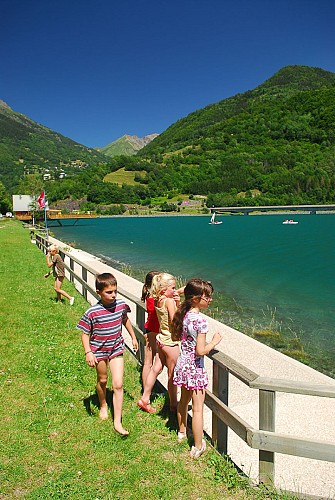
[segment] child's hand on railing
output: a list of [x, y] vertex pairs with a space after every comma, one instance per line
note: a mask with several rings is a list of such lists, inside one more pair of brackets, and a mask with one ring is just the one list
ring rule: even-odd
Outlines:
[[218, 332], [214, 333], [214, 334], [212, 338], [212, 341], [211, 341], [214, 346], [215, 346], [222, 340], [223, 336], [223, 334], [219, 332]]

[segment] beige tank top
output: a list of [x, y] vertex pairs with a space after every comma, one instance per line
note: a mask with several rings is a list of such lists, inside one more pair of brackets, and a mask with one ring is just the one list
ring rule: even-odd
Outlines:
[[170, 331], [171, 327], [171, 322], [169, 316], [168, 311], [165, 304], [167, 298], [165, 298], [160, 308], [155, 303], [155, 308], [159, 322], [160, 326], [160, 333], [157, 334], [156, 339], [162, 344], [169, 346], [175, 346], [180, 344], [180, 342], [172, 340]]

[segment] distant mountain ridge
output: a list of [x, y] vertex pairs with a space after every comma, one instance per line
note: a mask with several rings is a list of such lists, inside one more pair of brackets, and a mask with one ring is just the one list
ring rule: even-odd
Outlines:
[[135, 154], [144, 147], [156, 138], [160, 134], [153, 133], [141, 138], [135, 135], [129, 135], [127, 134], [114, 141], [106, 146], [102, 148], [95, 148], [99, 151], [110, 157], [121, 155], [131, 156]]
[[[195, 111], [174, 123], [160, 135], [153, 134], [156, 138], [130, 156], [119, 150], [113, 159], [93, 149], [93, 156], [104, 158], [103, 164], [94, 166], [91, 156], [86, 168], [72, 161], [68, 167], [71, 174], [59, 181], [56, 175], [49, 180], [48, 191], [50, 201], [85, 198], [92, 206], [125, 203], [139, 203], [150, 205], [152, 199], [163, 196], [167, 198], [182, 194], [207, 196], [207, 206], [225, 206], [335, 203], [335, 73], [318, 68], [303, 66], [286, 66], [256, 88], [233, 96]], [[49, 165], [63, 164], [70, 152], [64, 146], [70, 144], [77, 157], [83, 146], [61, 136], [2, 105], [0, 109], [0, 181], [4, 182], [2, 172], [6, 172], [9, 186], [21, 179], [28, 168], [39, 168], [41, 173]], [[108, 173], [119, 173], [120, 178], [104, 182]], [[129, 144], [129, 135], [117, 141]]]

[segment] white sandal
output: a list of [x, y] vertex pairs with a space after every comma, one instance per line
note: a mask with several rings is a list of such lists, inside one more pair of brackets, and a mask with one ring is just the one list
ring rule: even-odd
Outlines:
[[206, 443], [203, 439], [202, 441], [202, 445], [200, 450], [194, 446], [192, 446], [190, 453], [190, 457], [193, 458], [198, 458], [203, 454], [206, 449]]
[[180, 443], [185, 439], [186, 439], [187, 436], [186, 431], [184, 432], [178, 432], [177, 437], [178, 442]]

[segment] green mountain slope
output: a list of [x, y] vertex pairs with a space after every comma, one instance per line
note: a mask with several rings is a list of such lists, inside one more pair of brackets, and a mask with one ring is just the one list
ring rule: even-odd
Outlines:
[[102, 148], [97, 148], [97, 150], [103, 153], [107, 156], [112, 157], [122, 155], [130, 156], [135, 154], [141, 149], [148, 144], [159, 135], [157, 134], [151, 134], [141, 138], [137, 136], [125, 135], [108, 145]]
[[[57, 178], [58, 169], [48, 185], [49, 200], [53, 201], [68, 198], [84, 198], [93, 205], [119, 203], [149, 203], [152, 198], [163, 196], [170, 198], [181, 193], [191, 195], [207, 195], [207, 206], [318, 203], [335, 203], [335, 74], [321, 69], [302, 66], [289, 66], [282, 69], [255, 89], [226, 99], [194, 112], [175, 123], [134, 155], [122, 155], [110, 158], [104, 164], [96, 165], [102, 159], [107, 160], [101, 153], [77, 144], [33, 122], [22, 115], [13, 112], [4, 106], [0, 107], [0, 182], [5, 176], [8, 186], [14, 185], [18, 178], [31, 168], [43, 173], [51, 164], [68, 170], [68, 176], [60, 182]], [[127, 183], [124, 174], [121, 185], [110, 179], [109, 172], [133, 172], [132, 184]]]
[[[174, 188], [183, 192], [197, 194], [221, 194], [209, 200], [214, 203], [256, 203], [265, 204], [271, 202], [327, 202], [335, 200], [335, 74], [321, 69], [301, 66], [287, 66], [255, 89], [224, 100], [197, 111], [178, 121], [138, 153], [139, 158], [159, 162], [160, 166], [155, 175], [151, 171], [150, 180], [167, 187], [174, 177]], [[263, 193], [257, 200], [250, 200], [256, 191]], [[247, 199], [241, 199], [240, 192], [244, 192]]]
[[13, 111], [7, 104], [0, 100], [0, 180], [9, 190], [13, 190], [25, 173], [35, 173], [46, 174], [52, 178], [56, 178], [60, 175], [69, 174], [99, 163], [108, 161], [106, 156], [93, 149], [88, 148], [37, 123], [22, 114]]

